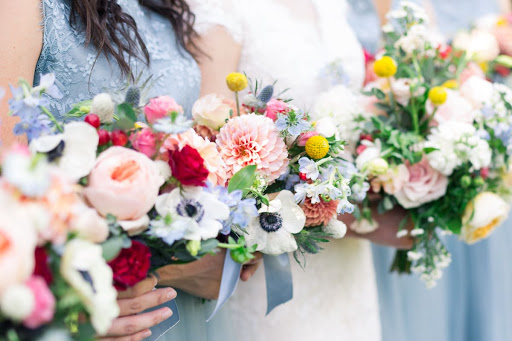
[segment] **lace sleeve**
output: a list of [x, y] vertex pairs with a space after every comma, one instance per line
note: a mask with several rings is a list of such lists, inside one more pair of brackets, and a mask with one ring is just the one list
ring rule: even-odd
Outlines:
[[223, 27], [232, 37], [237, 43], [241, 44], [243, 39], [243, 27], [241, 17], [238, 10], [245, 0], [189, 0], [188, 3], [192, 11], [195, 15], [195, 30], [201, 35], [206, 33], [214, 27], [219, 26]]

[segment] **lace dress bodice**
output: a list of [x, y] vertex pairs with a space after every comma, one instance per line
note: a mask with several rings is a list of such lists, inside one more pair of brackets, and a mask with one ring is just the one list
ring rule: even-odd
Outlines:
[[[265, 85], [277, 80], [277, 90], [290, 87], [285, 97], [294, 99], [294, 105], [306, 110], [311, 109], [317, 96], [332, 86], [325, 67], [332, 63], [343, 76], [341, 80], [354, 89], [360, 90], [364, 79], [364, 54], [346, 20], [347, 3], [342, 0], [188, 0], [196, 16], [196, 29], [201, 35], [216, 27], [223, 27], [242, 48], [238, 69], [254, 79], [262, 80]], [[321, 340], [380, 341], [377, 294], [370, 249], [367, 242], [347, 239], [329, 242], [320, 254], [308, 257], [305, 270], [298, 266], [291, 255], [294, 289], [294, 300], [276, 308], [266, 319], [265, 314], [266, 305], [264, 271], [260, 268], [250, 281], [240, 284], [237, 291], [220, 313], [229, 315], [233, 327], [226, 330], [221, 336], [209, 335], [208, 341], [217, 340], [227, 341], [243, 339], [247, 341]]]
[[[64, 95], [59, 101], [49, 97], [51, 112], [59, 118], [71, 108], [72, 104], [90, 99], [95, 95], [102, 92], [118, 94], [129, 84], [130, 78], [123, 75], [113, 59], [102, 54], [96, 59], [97, 51], [93, 45], [86, 46], [84, 33], [74, 30], [69, 23], [69, 17], [71, 4], [71, 0], [42, 0], [44, 41], [42, 51], [36, 67], [34, 84], [38, 84], [40, 75], [52, 72], [56, 75], [56, 84]], [[168, 95], [175, 98], [188, 112], [199, 94], [200, 72], [194, 59], [177, 44], [172, 26], [167, 19], [141, 6], [137, 0], [117, 0], [124, 11], [133, 17], [149, 52], [150, 62], [148, 67], [141, 59], [130, 58], [130, 66], [134, 76], [141, 79], [141, 83], [151, 76], [150, 85], [142, 96], [147, 99], [158, 95]]]

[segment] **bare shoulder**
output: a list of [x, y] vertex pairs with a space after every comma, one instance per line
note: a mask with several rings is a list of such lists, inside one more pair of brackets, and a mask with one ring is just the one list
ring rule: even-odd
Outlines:
[[5, 71], [4, 67], [12, 73], [22, 71], [22, 75], [27, 76], [27, 71], [34, 70], [42, 47], [43, 38], [43, 34], [41, 26], [42, 18], [41, 4], [40, 0], [18, 0], [14, 1], [0, 1], [0, 61], [0, 82], [4, 83]]

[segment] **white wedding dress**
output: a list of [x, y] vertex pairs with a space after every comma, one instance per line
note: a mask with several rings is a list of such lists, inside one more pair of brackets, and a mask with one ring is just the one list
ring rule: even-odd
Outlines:
[[[362, 49], [346, 20], [347, 5], [344, 0], [188, 0], [192, 10], [196, 15], [196, 28], [199, 34], [203, 34], [215, 26], [222, 26], [242, 48], [238, 71], [247, 73], [251, 78], [262, 80], [265, 85], [278, 81], [277, 88], [291, 88], [286, 97], [292, 98], [296, 106], [306, 110], [311, 109], [317, 96], [328, 89], [330, 84], [321, 74], [325, 65], [340, 59], [352, 89], [360, 90], [364, 79], [364, 58]], [[231, 324], [224, 336], [216, 336], [212, 339], [257, 341], [316, 340], [377, 341], [381, 340], [377, 293], [370, 246], [366, 241], [351, 239], [331, 241], [319, 255], [308, 255], [305, 271], [291, 257], [294, 288], [293, 300], [277, 308], [266, 318], [266, 294], [263, 268], [259, 269], [250, 281], [240, 284], [237, 291], [223, 309], [223, 314], [228, 314]]]

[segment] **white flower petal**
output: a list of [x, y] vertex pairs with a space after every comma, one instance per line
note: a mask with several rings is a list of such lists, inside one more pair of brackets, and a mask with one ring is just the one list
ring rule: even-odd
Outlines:
[[29, 147], [32, 153], [36, 152], [41, 153], [47, 153], [51, 151], [57, 147], [59, 143], [63, 140], [63, 134], [56, 134], [54, 135], [42, 136], [36, 139], [32, 140]]
[[150, 221], [148, 215], [145, 215], [136, 220], [130, 220], [118, 221], [118, 223], [123, 229], [125, 231], [131, 236], [134, 236], [139, 234], [146, 230], [148, 228]]
[[283, 229], [290, 233], [298, 233], [305, 227], [306, 217], [302, 209], [295, 203], [294, 196], [290, 191], [282, 191], [276, 198], [276, 200], [280, 200], [282, 205], [281, 209], [279, 212], [283, 219]]
[[279, 229], [281, 230], [267, 234], [267, 243], [265, 248], [261, 250], [263, 253], [271, 255], [279, 255], [284, 253], [296, 251], [298, 247], [294, 236], [287, 231], [283, 228]]
[[63, 137], [64, 137], [65, 146], [63, 154], [59, 161], [59, 167], [68, 174], [75, 180], [77, 180], [88, 175], [95, 165], [96, 155], [99, 139], [97, 132], [92, 126], [84, 122], [72, 122], [65, 126]]
[[268, 233], [261, 228], [259, 221], [259, 217], [255, 217], [257, 218], [253, 218], [251, 222], [245, 230], [247, 233], [243, 234], [246, 241], [246, 245], [250, 246], [257, 245], [257, 250], [259, 251], [265, 248], [267, 244], [267, 237]]

